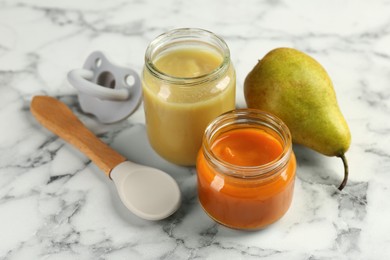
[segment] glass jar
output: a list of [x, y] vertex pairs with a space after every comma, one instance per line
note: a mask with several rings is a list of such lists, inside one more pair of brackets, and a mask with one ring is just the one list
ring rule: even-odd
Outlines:
[[240, 229], [257, 229], [262, 228], [280, 219], [288, 210], [292, 201], [296, 166], [296, 160], [292, 148], [292, 141], [290, 132], [286, 125], [278, 118], [266, 112], [253, 109], [239, 109], [223, 114], [212, 121], [205, 131], [202, 146], [197, 161], [198, 196], [201, 204], [206, 213], [216, 221], [228, 227]]
[[230, 60], [230, 52], [224, 40], [212, 33], [201, 29], [184, 28], [173, 30], [159, 36], [151, 42], [146, 51], [142, 80], [143, 96], [146, 126], [148, 138], [154, 150], [165, 159], [178, 165], [195, 165], [197, 154], [201, 146], [203, 133], [208, 124], [218, 115], [235, 108], [235, 87], [236, 81], [234, 68]]

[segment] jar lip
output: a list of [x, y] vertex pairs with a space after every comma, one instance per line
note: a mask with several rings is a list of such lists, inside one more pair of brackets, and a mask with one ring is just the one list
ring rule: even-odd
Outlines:
[[[246, 109], [238, 109], [226, 112], [213, 120], [206, 129], [203, 137], [202, 148], [204, 155], [214, 167], [220, 169], [223, 174], [233, 177], [243, 179], [260, 179], [271, 177], [278, 173], [288, 162], [291, 156], [292, 150], [292, 139], [291, 134], [286, 124], [281, 119], [270, 113], [261, 110], [248, 108]], [[281, 137], [283, 149], [282, 153], [275, 159], [265, 164], [254, 166], [241, 166], [229, 163], [217, 157], [212, 151], [211, 147], [212, 143], [210, 142], [217, 131], [234, 124], [241, 124], [247, 128], [252, 127], [247, 124], [243, 124], [243, 119], [251, 119], [255, 123], [266, 122], [270, 129], [278, 133]]]
[[[153, 76], [165, 81], [169, 82], [171, 84], [184, 85], [199, 84], [216, 78], [227, 69], [230, 62], [230, 51], [227, 44], [222, 38], [210, 31], [198, 28], [177, 28], [179, 29], [174, 29], [159, 35], [149, 44], [146, 50], [145, 55], [145, 66]], [[173, 37], [180, 39], [191, 38], [192, 36], [194, 42], [200, 42], [201, 38], [199, 37], [206, 37], [206, 39], [210, 39], [216, 42], [216, 44], [212, 44], [222, 51], [222, 62], [215, 69], [208, 73], [193, 77], [178, 77], [167, 74], [158, 69], [154, 64], [152, 59], [153, 51], [158, 48], [166, 44], [166, 40]]]

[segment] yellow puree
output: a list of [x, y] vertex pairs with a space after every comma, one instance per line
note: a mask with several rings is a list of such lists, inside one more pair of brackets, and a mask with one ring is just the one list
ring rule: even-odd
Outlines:
[[186, 78], [195, 77], [207, 74], [211, 72], [219, 66], [223, 61], [221, 56], [214, 54], [209, 51], [198, 49], [180, 49], [173, 52], [168, 53], [160, 58], [155, 62], [155, 66], [162, 72], [168, 75], [175, 77], [184, 77]]
[[[235, 74], [233, 66], [230, 66], [225, 75], [217, 80], [210, 80], [205, 83], [194, 85], [179, 85], [164, 81], [158, 80], [147, 72], [144, 71], [143, 89], [144, 93], [144, 106], [149, 140], [153, 148], [163, 157], [169, 161], [182, 165], [195, 165], [197, 154], [200, 148], [204, 131], [209, 122], [219, 115], [235, 108]], [[223, 60], [219, 54], [205, 49], [188, 48], [175, 50], [167, 53], [156, 60], [154, 64], [157, 69], [167, 75], [174, 77], [187, 78], [196, 77], [208, 74], [220, 66]]]

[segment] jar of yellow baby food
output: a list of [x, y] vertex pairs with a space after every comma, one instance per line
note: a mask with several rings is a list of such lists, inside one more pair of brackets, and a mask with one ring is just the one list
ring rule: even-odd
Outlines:
[[171, 30], [159, 36], [151, 42], [146, 51], [145, 58], [145, 64], [142, 76], [143, 97], [147, 134], [150, 142], [155, 151], [168, 161], [181, 165], [195, 165], [197, 154], [201, 146], [203, 133], [208, 124], [219, 115], [235, 108], [235, 88], [236, 82], [235, 71], [230, 59], [230, 51], [225, 41], [216, 35], [206, 30], [189, 28]]

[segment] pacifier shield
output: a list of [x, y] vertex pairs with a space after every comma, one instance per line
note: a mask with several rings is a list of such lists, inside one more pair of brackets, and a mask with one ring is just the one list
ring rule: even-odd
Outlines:
[[113, 123], [124, 119], [131, 115], [136, 110], [140, 103], [142, 98], [142, 93], [140, 79], [137, 73], [133, 69], [117, 66], [110, 62], [104, 54], [98, 50], [89, 55], [83, 66], [83, 69], [77, 69], [73, 70], [68, 73], [68, 80], [72, 86], [78, 90], [78, 99], [83, 112], [94, 115], [101, 123]]

